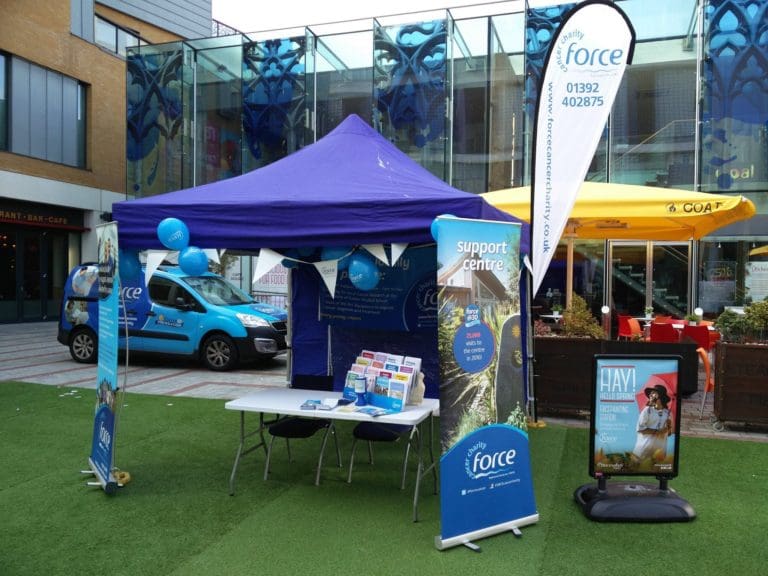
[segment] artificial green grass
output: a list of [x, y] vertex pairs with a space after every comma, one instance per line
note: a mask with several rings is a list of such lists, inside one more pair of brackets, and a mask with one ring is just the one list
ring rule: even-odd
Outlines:
[[[238, 440], [239, 414], [224, 410], [223, 401], [136, 395], [126, 396], [117, 435], [116, 464], [131, 473], [133, 480], [114, 497], [85, 486], [79, 470], [85, 467], [90, 448], [94, 403], [93, 390], [71, 395], [67, 389], [6, 381], [0, 384], [0, 575], [79, 574], [96, 570], [113, 575], [417, 574], [421, 576], [455, 574], [611, 575], [670, 573], [681, 575], [764, 574], [768, 553], [765, 542], [768, 447], [761, 443], [682, 438], [680, 476], [669, 483], [694, 506], [699, 518], [689, 523], [654, 524], [598, 523], [588, 520], [573, 501], [572, 492], [587, 481], [588, 431], [555, 426], [530, 431], [534, 487], [541, 521], [522, 529], [522, 539], [505, 534], [480, 540], [481, 555], [460, 547], [440, 552], [433, 547], [434, 536], [439, 534], [439, 497], [431, 494], [431, 479], [423, 483], [419, 523], [411, 522], [412, 475], [404, 493], [398, 489], [402, 447], [389, 445], [377, 446], [375, 466], [369, 466], [361, 445], [352, 485], [346, 484], [346, 469], [336, 469], [329, 449], [320, 487], [313, 484], [319, 437], [292, 443], [294, 462], [288, 463], [284, 443], [277, 440], [270, 480], [262, 481], [264, 452], [247, 454], [238, 471], [235, 497], [228, 494], [228, 481]], [[343, 463], [346, 467], [351, 439], [349, 422], [339, 424]]]

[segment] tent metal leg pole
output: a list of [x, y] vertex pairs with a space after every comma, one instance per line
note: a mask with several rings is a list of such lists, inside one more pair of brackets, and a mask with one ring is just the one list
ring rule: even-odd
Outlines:
[[534, 323], [531, 312], [531, 304], [533, 297], [531, 293], [532, 289], [532, 277], [530, 271], [525, 276], [526, 280], [525, 293], [525, 309], [527, 313], [527, 328], [528, 326], [526, 341], [527, 356], [526, 375], [527, 389], [528, 411], [533, 422], [537, 422], [537, 406], [533, 374], [534, 356], [534, 340], [533, 336], [534, 330]]

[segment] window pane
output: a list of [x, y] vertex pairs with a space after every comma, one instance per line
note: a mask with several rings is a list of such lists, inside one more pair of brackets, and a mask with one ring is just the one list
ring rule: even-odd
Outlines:
[[86, 168], [86, 114], [87, 94], [86, 87], [83, 83], [78, 83], [77, 90], [77, 115], [76, 119], [77, 133], [77, 167]]
[[[686, 189], [693, 189], [696, 103], [695, 93], [696, 79], [696, 64], [694, 60], [671, 63], [667, 62], [628, 68], [615, 102], [611, 123], [612, 137], [612, 159], [611, 180], [625, 183]], [[636, 57], [649, 56], [652, 46], [640, 45], [635, 52]]]
[[120, 50], [120, 54], [123, 56], [126, 56], [126, 48], [138, 46], [140, 42], [138, 37], [128, 32], [122, 30], [118, 30], [118, 42]]
[[109, 23], [97, 17], [95, 19], [95, 43], [113, 52], [117, 52], [116, 35], [116, 27]]
[[7, 114], [7, 101], [6, 78], [6, 59], [4, 55], [0, 53], [0, 150], [7, 150], [7, 133], [8, 129]]
[[117, 28], [117, 53], [122, 56], [126, 56], [126, 46], [132, 45], [131, 37], [128, 33], [121, 29]]
[[[307, 90], [307, 98], [315, 97], [315, 106], [309, 105], [310, 109], [316, 109], [316, 138], [320, 138], [329, 132], [351, 113], [355, 113], [370, 123], [372, 102], [371, 84], [372, 70], [370, 60], [370, 52], [373, 41], [372, 31], [364, 31], [347, 34], [333, 35], [317, 39], [314, 60], [308, 58], [308, 83], [316, 79], [314, 90]], [[316, 69], [316, 76], [310, 73], [312, 64]]]

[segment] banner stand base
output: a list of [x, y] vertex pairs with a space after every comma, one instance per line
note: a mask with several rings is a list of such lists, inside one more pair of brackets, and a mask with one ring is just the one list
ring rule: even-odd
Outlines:
[[606, 522], [684, 522], [693, 520], [696, 516], [695, 511], [687, 501], [679, 496], [673, 489], [648, 483], [618, 482], [605, 485], [603, 489], [595, 484], [586, 484], [579, 487], [574, 493], [574, 498], [581, 507], [585, 515], [592, 520]]
[[481, 548], [473, 542], [474, 540], [506, 532], [512, 532], [518, 539], [523, 535], [519, 528], [523, 526], [538, 522], [539, 518], [539, 514], [534, 514], [511, 522], [507, 522], [468, 533], [443, 539], [439, 536], [435, 536], [435, 547], [439, 550], [444, 550], [453, 547], [462, 545], [476, 552], [481, 552]]
[[[90, 481], [86, 481], [86, 485], [90, 487], [101, 487], [107, 495], [114, 495], [119, 487], [123, 487], [124, 483], [120, 483], [111, 473], [110, 478], [106, 479], [97, 471], [90, 458], [89, 459], [90, 469], [83, 470], [79, 471], [84, 475], [94, 476], [97, 480]], [[129, 474], [127, 479], [130, 479]]]

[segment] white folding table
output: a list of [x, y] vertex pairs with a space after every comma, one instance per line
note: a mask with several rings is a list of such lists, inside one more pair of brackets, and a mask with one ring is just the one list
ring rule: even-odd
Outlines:
[[[264, 431], [272, 422], [265, 422], [264, 414], [273, 414], [283, 416], [298, 416], [308, 418], [329, 419], [332, 427], [334, 421], [339, 420], [364, 422], [364, 421], [411, 426], [414, 432], [409, 441], [414, 441], [418, 460], [416, 480], [413, 499], [413, 522], [418, 521], [418, 503], [420, 484], [423, 477], [431, 471], [433, 476], [434, 491], [437, 495], [437, 476], [433, 450], [433, 419], [430, 417], [439, 412], [439, 400], [426, 398], [418, 405], [406, 405], [402, 411], [374, 417], [364, 413], [353, 411], [343, 411], [338, 407], [331, 410], [302, 410], [301, 405], [309, 399], [341, 398], [341, 392], [335, 392], [290, 388], [268, 388], [225, 403], [225, 409], [240, 411], [240, 440], [230, 478], [230, 494], [234, 495], [235, 476], [241, 457], [261, 447], [267, 452]], [[246, 431], [245, 412], [259, 412], [259, 424], [255, 430]], [[429, 454], [429, 462], [424, 462], [424, 450], [420, 425], [429, 420], [427, 445]], [[316, 475], [316, 484], [319, 483], [320, 470], [325, 442], [322, 447]], [[257, 443], [247, 446], [248, 439], [256, 435], [260, 436]]]

